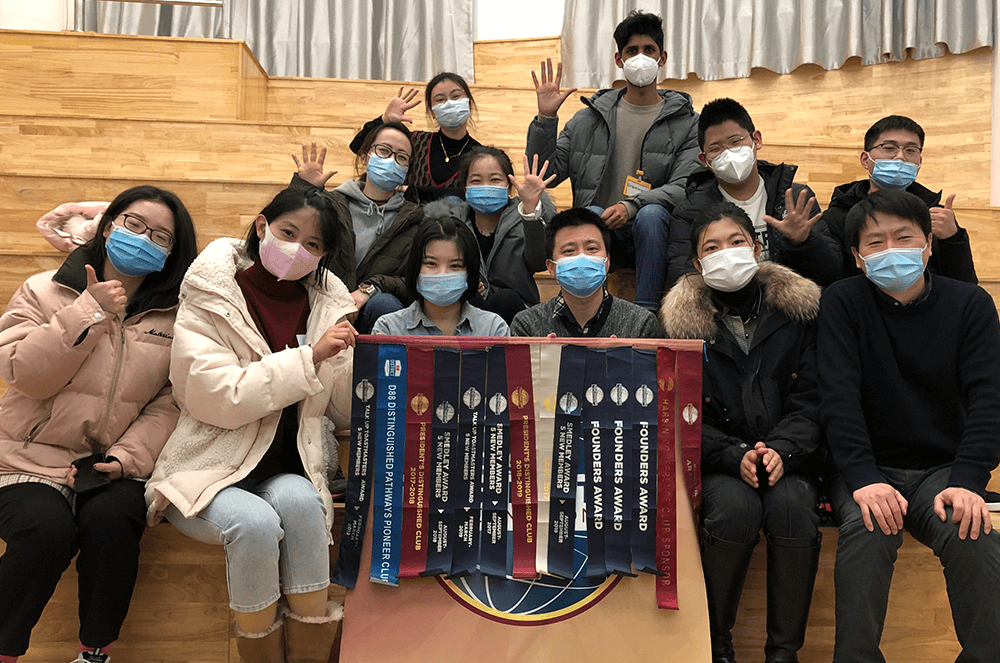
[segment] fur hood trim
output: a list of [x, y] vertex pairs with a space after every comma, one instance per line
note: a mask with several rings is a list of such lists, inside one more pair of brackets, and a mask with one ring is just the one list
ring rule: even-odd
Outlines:
[[[664, 298], [660, 314], [660, 320], [667, 338], [713, 340], [718, 334], [717, 315], [719, 311], [711, 297], [710, 290], [699, 273], [689, 273], [680, 279]], [[768, 306], [783, 313], [791, 320], [798, 323], [813, 321], [818, 315], [821, 290], [817, 284], [780, 264], [766, 261], [760, 263], [756, 278], [763, 288], [763, 295]]]

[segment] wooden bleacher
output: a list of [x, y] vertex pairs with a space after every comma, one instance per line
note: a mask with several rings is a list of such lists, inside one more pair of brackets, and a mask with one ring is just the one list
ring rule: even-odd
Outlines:
[[[37, 235], [34, 222], [60, 202], [109, 199], [134, 183], [152, 182], [177, 192], [193, 212], [202, 246], [215, 237], [238, 234], [293, 174], [291, 156], [303, 142], [315, 141], [329, 148], [328, 168], [339, 170], [335, 184], [353, 175], [353, 158], [346, 145], [364, 122], [379, 114], [400, 85], [421, 87], [422, 83], [279, 78], [267, 77], [242, 42], [66, 33], [0, 31], [0, 220], [0, 305], [31, 273], [56, 267], [63, 258]], [[955, 207], [960, 223], [970, 230], [979, 278], [996, 299], [1000, 294], [1000, 209], [989, 207], [992, 52], [982, 49], [963, 55], [866, 67], [853, 60], [834, 72], [807, 65], [784, 77], [758, 69], [750, 78], [733, 81], [670, 81], [662, 85], [691, 93], [696, 109], [715, 97], [732, 96], [746, 105], [764, 137], [763, 158], [799, 164], [799, 180], [811, 185], [824, 208], [835, 185], [864, 177], [858, 158], [865, 130], [877, 117], [894, 112], [913, 116], [928, 132], [921, 180], [959, 194]], [[189, 541], [166, 524], [146, 532], [136, 597], [114, 656], [116, 663], [167, 661], [239, 661], [232, 638], [222, 549]], [[472, 87], [479, 110], [473, 135], [506, 150], [520, 173], [526, 127], [536, 111], [529, 73], [543, 57], [559, 57], [559, 38], [476, 43], [474, 51], [478, 80]], [[939, 565], [932, 554], [908, 536], [899, 558], [883, 646], [890, 659], [918, 663], [951, 660], [958, 651]], [[35, 632], [25, 663], [62, 660], [72, 654], [76, 636], [75, 572], [68, 571]], [[830, 660], [833, 639], [833, 562], [837, 533], [828, 529], [802, 663]], [[762, 661], [764, 585], [761, 545], [745, 590], [736, 636], [740, 661]], [[566, 182], [553, 192], [558, 206], [569, 206], [572, 192]], [[422, 105], [410, 113], [416, 128], [428, 128]], [[573, 97], [563, 106], [563, 121], [580, 107]], [[1000, 473], [994, 472], [993, 489], [1000, 489]]]

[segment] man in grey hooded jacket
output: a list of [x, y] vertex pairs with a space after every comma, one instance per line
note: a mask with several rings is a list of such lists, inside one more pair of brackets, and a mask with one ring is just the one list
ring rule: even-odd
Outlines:
[[557, 135], [559, 107], [576, 89], [561, 90], [562, 64], [554, 75], [551, 61], [542, 67], [541, 82], [533, 71], [539, 112], [528, 128], [526, 153], [549, 161], [554, 186], [569, 177], [573, 188], [573, 207], [589, 207], [600, 214], [611, 231], [611, 253], [613, 268], [636, 266], [636, 303], [654, 311], [658, 308], [665, 277], [670, 214], [676, 203], [684, 199], [684, 183], [688, 175], [698, 169], [698, 116], [687, 93], [656, 89], [656, 76], [666, 59], [661, 18], [636, 10], [617, 26], [614, 35], [618, 47], [614, 62], [623, 69], [626, 83], [624, 90], [605, 89], [582, 101], [586, 107], [577, 112]]

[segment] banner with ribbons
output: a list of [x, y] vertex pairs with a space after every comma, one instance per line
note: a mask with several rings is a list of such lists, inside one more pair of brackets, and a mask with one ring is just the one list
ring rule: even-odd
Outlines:
[[[677, 610], [676, 481], [684, 482], [691, 506], [698, 505], [700, 490], [701, 341], [656, 340], [475, 338], [360, 336], [355, 350], [351, 450], [343, 536], [333, 582], [354, 588], [360, 570], [366, 514], [371, 513], [370, 581], [393, 586], [403, 579], [432, 575], [473, 586], [480, 578], [595, 582], [642, 573], [655, 574], [657, 607]], [[675, 477], [678, 452], [683, 476]]]

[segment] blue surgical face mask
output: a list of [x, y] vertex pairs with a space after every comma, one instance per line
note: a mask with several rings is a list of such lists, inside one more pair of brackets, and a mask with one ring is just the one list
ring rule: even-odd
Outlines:
[[507, 187], [487, 185], [475, 185], [466, 187], [465, 198], [469, 205], [476, 211], [483, 214], [491, 214], [496, 212], [503, 208], [508, 202], [508, 191]]
[[581, 298], [588, 297], [599, 289], [606, 279], [606, 258], [601, 256], [580, 254], [555, 260], [556, 270], [556, 278], [561, 287], [572, 295]]
[[121, 226], [114, 226], [112, 231], [106, 242], [106, 249], [107, 255], [115, 269], [123, 275], [133, 277], [142, 276], [162, 270], [170, 253], [169, 249], [160, 246], [155, 243], [144, 233], [135, 233]]
[[880, 159], [874, 161], [874, 166], [871, 175], [871, 179], [879, 188], [888, 189], [905, 189], [915, 181], [919, 168], [917, 164], [897, 159]]
[[890, 248], [863, 258], [866, 276], [877, 286], [889, 292], [903, 292], [915, 284], [924, 273], [923, 252], [927, 245], [922, 248]]
[[456, 129], [463, 125], [471, 116], [469, 98], [461, 98], [459, 99], [452, 99], [432, 107], [432, 110], [439, 125], [444, 128], [449, 129]]
[[468, 288], [468, 280], [466, 271], [437, 274], [419, 274], [417, 280], [417, 291], [427, 301], [439, 306], [448, 306], [459, 301]]
[[396, 162], [394, 158], [382, 158], [372, 153], [369, 157], [366, 169], [367, 180], [380, 190], [388, 192], [393, 191], [405, 181], [407, 170]]

